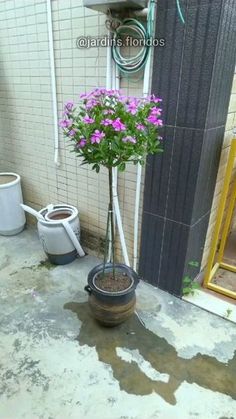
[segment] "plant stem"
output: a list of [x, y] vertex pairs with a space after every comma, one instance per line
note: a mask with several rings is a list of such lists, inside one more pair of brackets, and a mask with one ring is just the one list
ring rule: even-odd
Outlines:
[[105, 270], [105, 266], [107, 261], [108, 253], [108, 248], [109, 234], [110, 214], [109, 207], [108, 205], [107, 220], [106, 232], [105, 241], [104, 255], [103, 268], [103, 276], [104, 278]]
[[109, 167], [109, 201], [110, 219], [111, 236], [112, 246], [112, 255], [113, 273], [113, 279], [115, 279], [115, 243], [114, 224], [114, 215], [113, 204], [113, 200], [112, 179], [113, 181], [112, 167]]

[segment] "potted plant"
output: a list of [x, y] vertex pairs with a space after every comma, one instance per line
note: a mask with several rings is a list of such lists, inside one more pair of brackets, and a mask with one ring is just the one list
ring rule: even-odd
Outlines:
[[[76, 154], [83, 159], [82, 164], [88, 164], [98, 173], [102, 165], [108, 169], [109, 189], [109, 198], [106, 239], [106, 248], [103, 263], [95, 267], [88, 275], [88, 284], [85, 288], [90, 295], [89, 302], [95, 317], [105, 325], [114, 325], [122, 322], [134, 311], [135, 301], [135, 289], [138, 283], [138, 275], [128, 266], [115, 262], [115, 240], [112, 183], [113, 170], [114, 166], [120, 171], [124, 171], [128, 162], [144, 165], [146, 157], [149, 153], [154, 154], [162, 151], [161, 138], [158, 134], [158, 129], [162, 124], [161, 115], [163, 111], [160, 107], [161, 99], [154, 96], [144, 98], [126, 97], [120, 91], [97, 88], [89, 93], [81, 95], [82, 103], [76, 107], [73, 102], [66, 102], [64, 109], [64, 116], [60, 123], [65, 135], [69, 139]], [[111, 236], [112, 260], [107, 263], [107, 249], [109, 232]]]

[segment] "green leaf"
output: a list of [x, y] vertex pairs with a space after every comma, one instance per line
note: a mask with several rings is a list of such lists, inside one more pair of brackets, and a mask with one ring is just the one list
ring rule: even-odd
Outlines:
[[200, 289], [200, 286], [198, 282], [192, 282], [192, 288], [195, 289]]
[[193, 290], [189, 287], [184, 287], [183, 290], [183, 294], [185, 295], [189, 295], [192, 291]]
[[191, 261], [187, 264], [190, 266], [195, 267], [199, 267], [199, 262], [195, 261]]
[[125, 171], [126, 166], [125, 163], [120, 163], [118, 166], [118, 170], [122, 172]]
[[92, 167], [92, 169], [96, 171], [96, 173], [99, 173], [100, 169], [100, 166], [98, 164], [94, 164]]
[[193, 280], [188, 276], [185, 276], [183, 279], [183, 283], [189, 283]]

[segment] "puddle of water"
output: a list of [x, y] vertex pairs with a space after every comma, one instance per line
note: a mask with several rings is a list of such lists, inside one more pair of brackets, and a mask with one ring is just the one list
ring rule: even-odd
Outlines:
[[[236, 400], [236, 351], [233, 359], [226, 364], [218, 361], [215, 357], [199, 354], [190, 359], [185, 359], [178, 356], [176, 349], [165, 340], [147, 329], [140, 322], [135, 314], [126, 322], [115, 328], [106, 328], [99, 325], [91, 316], [89, 309], [88, 303], [81, 303], [71, 302], [64, 305], [64, 308], [76, 313], [79, 319], [82, 323], [79, 336], [77, 338], [80, 345], [87, 345], [96, 349], [100, 361], [110, 365], [112, 369], [114, 378], [119, 381], [120, 389], [128, 393], [138, 395], [146, 395], [155, 392], [161, 396], [165, 401], [173, 405], [177, 403], [174, 394], [183, 381], [190, 383], [195, 383], [201, 387], [222, 393], [230, 396]], [[170, 375], [168, 383], [153, 380], [146, 375], [139, 367], [137, 363], [133, 361], [129, 362], [121, 359], [117, 354], [116, 349], [119, 347], [126, 348], [130, 350], [138, 350], [144, 359], [149, 362], [154, 369], [160, 373]]]

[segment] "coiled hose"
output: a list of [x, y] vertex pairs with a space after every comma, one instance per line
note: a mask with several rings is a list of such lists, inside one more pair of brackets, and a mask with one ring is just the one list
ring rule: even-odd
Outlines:
[[[145, 66], [150, 50], [151, 43], [150, 41], [152, 36], [154, 32], [155, 6], [156, 0], [150, 0], [149, 4], [147, 20], [147, 24], [146, 26], [136, 19], [132, 18], [128, 18], [123, 20], [120, 26], [115, 30], [114, 35], [114, 42], [112, 45], [112, 55], [114, 60], [121, 72], [125, 75], [138, 72]], [[127, 56], [123, 55], [118, 40], [125, 39], [133, 40], [134, 47], [137, 47], [134, 43], [135, 40], [139, 40], [138, 45], [136, 45], [140, 47], [138, 51], [135, 55], [131, 55]], [[176, 0], [177, 9], [180, 20], [184, 25], [185, 21], [180, 4], [180, 0]], [[131, 45], [130, 46], [128, 42], [127, 45], [132, 47], [132, 42]]]
[[[146, 28], [139, 20], [132, 18], [128, 18], [123, 20], [121, 25], [117, 28], [114, 34], [114, 42], [112, 46], [112, 55], [114, 60], [122, 73], [126, 74], [135, 73], [139, 71], [144, 67], [147, 60], [150, 49], [150, 42], [148, 42], [153, 33], [154, 22], [155, 8], [155, 0], [151, 0], [149, 4], [147, 23]], [[133, 47], [132, 46], [136, 47], [135, 42], [137, 40], [139, 41], [137, 46], [140, 47], [137, 53], [128, 57], [122, 54], [122, 50], [119, 46], [118, 40], [123, 39], [127, 39], [130, 37], [129, 39], [134, 41], [130, 45], [128, 42], [127, 46]]]

